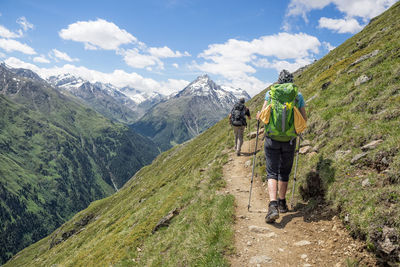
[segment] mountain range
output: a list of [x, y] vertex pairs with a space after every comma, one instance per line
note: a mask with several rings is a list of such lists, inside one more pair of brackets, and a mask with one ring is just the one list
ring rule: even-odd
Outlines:
[[177, 144], [182, 143], [198, 135], [213, 125], [227, 115], [241, 96], [247, 100], [251, 98], [245, 90], [219, 86], [207, 75], [202, 75], [176, 94], [152, 107], [142, 118], [130, 126], [135, 130], [135, 131], [150, 138], [159, 145], [162, 150], [166, 150]]
[[[298, 164], [297, 180], [293, 194], [300, 208], [313, 209], [323, 212], [328, 221], [334, 215], [342, 221], [340, 236], [345, 231], [364, 242], [365, 248], [374, 253], [381, 260], [382, 266], [398, 266], [400, 262], [400, 149], [399, 141], [400, 106], [400, 1], [381, 15], [375, 18], [361, 31], [333, 50], [323, 58], [295, 73], [295, 82], [307, 101], [308, 127], [304, 134]], [[95, 266], [104, 265], [127, 266], [229, 266], [226, 256], [238, 253], [233, 248], [235, 215], [235, 199], [225, 187], [222, 165], [229, 163], [229, 155], [234, 144], [232, 132], [226, 117], [219, 122], [188, 142], [177, 145], [157, 157], [152, 164], [141, 169], [117, 193], [105, 199], [96, 201], [48, 236], [18, 253], [4, 266], [29, 266], [33, 264], [45, 266]], [[261, 110], [268, 87], [246, 103], [252, 111]], [[255, 178], [265, 177], [265, 159], [262, 149], [256, 156]], [[288, 219], [283, 224], [290, 223], [291, 216], [303, 216], [301, 211], [284, 216]], [[341, 259], [351, 265], [358, 265], [358, 259]], [[307, 222], [312, 223], [315, 218], [304, 218]], [[293, 186], [291, 177], [289, 187]], [[198, 80], [208, 80], [204, 77]]]
[[92, 83], [79, 77], [76, 77], [70, 74], [64, 74], [56, 76], [50, 76], [47, 80], [58, 89], [62, 92], [71, 94], [79, 99], [103, 115], [113, 120], [128, 124], [135, 122], [152, 106], [156, 104], [162, 100], [164, 96], [156, 93], [149, 94], [129, 87], [119, 88], [110, 84], [106, 84], [99, 82]]
[[[159, 152], [160, 148], [164, 150], [175, 144], [185, 141], [195, 136], [225, 116], [235, 101], [241, 97], [250, 98], [244, 90], [218, 86], [206, 75], [199, 77], [188, 86], [178, 93], [167, 97], [157, 93], [149, 94], [129, 87], [119, 88], [112, 85], [98, 82], [92, 83], [81, 78], [67, 74], [52, 76], [45, 80], [33, 71], [26, 69], [14, 69], [0, 65], [0, 99], [2, 103], [2, 113], [0, 134], [1, 154], [0, 183], [2, 200], [0, 208], [1, 218], [4, 226], [1, 232], [1, 260], [5, 261], [17, 251], [46, 235], [92, 201], [109, 195], [121, 188], [130, 176], [153, 159]], [[160, 105], [166, 115], [176, 111], [178, 123], [181, 117], [185, 118], [182, 129], [175, 128], [173, 134], [155, 143], [120, 124], [134, 121], [153, 110], [160, 110]], [[177, 102], [192, 105], [192, 111], [201, 110], [203, 106], [212, 111], [201, 115], [189, 116], [183, 114], [187, 109], [176, 109]], [[26, 227], [28, 218], [32, 222]], [[173, 110], [164, 109], [169, 105]]]
[[49, 234], [77, 212], [85, 208], [93, 201], [110, 195], [122, 187], [135, 172], [152, 161], [159, 152], [156, 145], [150, 140], [134, 132], [125, 125], [111, 121], [80, 102], [61, 93], [32, 71], [21, 69], [10, 69], [0, 64], [0, 197], [0, 218], [1, 222], [0, 235], [0, 262], [4, 262], [17, 251]]

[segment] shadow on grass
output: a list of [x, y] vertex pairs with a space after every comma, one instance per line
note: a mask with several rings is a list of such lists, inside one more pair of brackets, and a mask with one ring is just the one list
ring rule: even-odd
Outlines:
[[302, 217], [304, 222], [316, 222], [322, 220], [331, 220], [334, 215], [334, 213], [325, 202], [325, 194], [329, 185], [334, 182], [335, 176], [335, 170], [332, 166], [333, 161], [330, 159], [325, 159], [321, 155], [315, 169], [308, 172], [305, 180], [299, 189], [302, 199], [308, 204], [298, 203], [288, 214], [284, 214], [280, 222], [276, 222], [272, 225], [277, 228], [282, 229], [295, 218]]

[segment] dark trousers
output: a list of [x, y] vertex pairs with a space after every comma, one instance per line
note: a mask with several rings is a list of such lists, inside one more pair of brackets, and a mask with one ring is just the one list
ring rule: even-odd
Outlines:
[[294, 154], [296, 145], [296, 138], [290, 142], [282, 142], [276, 141], [268, 137], [266, 137], [264, 144], [264, 148], [266, 159], [266, 163], [267, 179], [273, 179], [285, 182], [289, 181], [289, 177], [292, 167], [294, 158]]

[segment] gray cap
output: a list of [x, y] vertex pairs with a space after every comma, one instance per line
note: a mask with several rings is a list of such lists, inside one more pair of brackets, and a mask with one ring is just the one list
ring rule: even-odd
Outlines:
[[281, 71], [279, 75], [278, 82], [279, 84], [288, 83], [293, 83], [293, 75], [288, 71], [284, 69], [284, 70]]
[[239, 102], [243, 104], [245, 103], [245, 98], [243, 97], [239, 99]]

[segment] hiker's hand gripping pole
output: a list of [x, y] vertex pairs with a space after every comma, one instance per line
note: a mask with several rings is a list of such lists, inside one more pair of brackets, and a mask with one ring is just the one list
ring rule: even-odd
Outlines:
[[257, 120], [257, 124], [256, 139], [254, 155], [253, 160], [252, 173], [250, 189], [249, 194], [248, 210], [249, 212], [250, 207], [251, 195], [253, 182], [254, 174], [255, 165], [256, 155], [257, 150], [258, 136], [260, 122], [261, 121]]
[[295, 150], [295, 153], [297, 153], [296, 157], [295, 166], [293, 182], [292, 193], [290, 204], [291, 209], [293, 210], [293, 203], [295, 187], [296, 179], [297, 168], [299, 155], [300, 145], [301, 140], [301, 136], [299, 135], [298, 139], [297, 150]]

